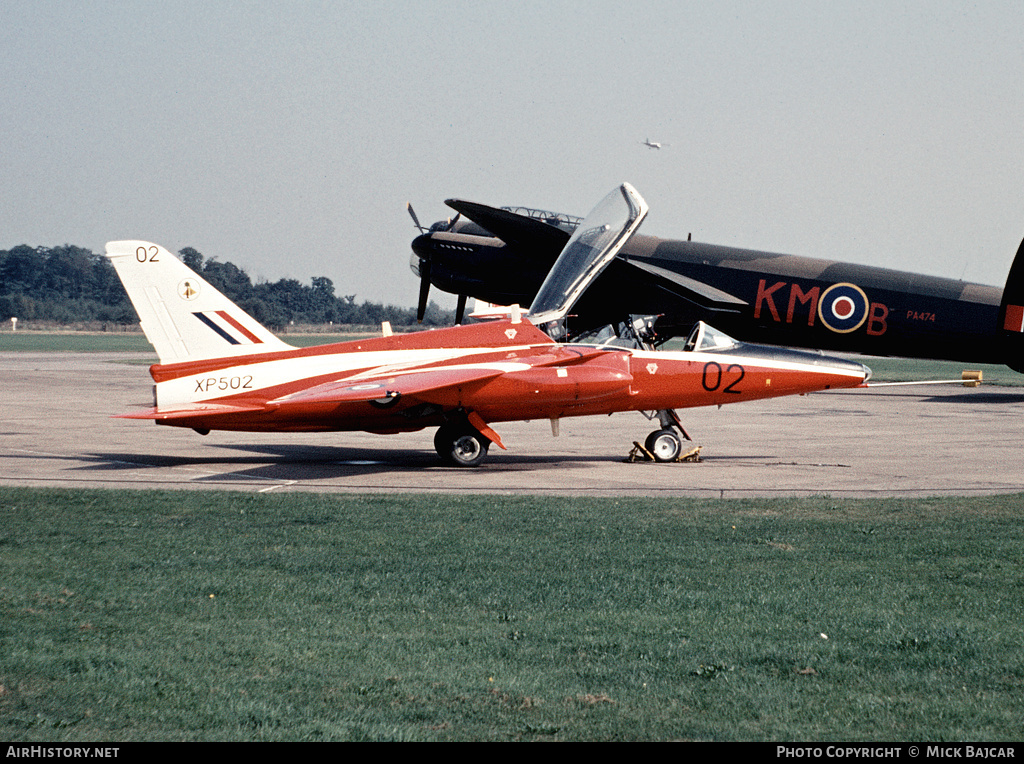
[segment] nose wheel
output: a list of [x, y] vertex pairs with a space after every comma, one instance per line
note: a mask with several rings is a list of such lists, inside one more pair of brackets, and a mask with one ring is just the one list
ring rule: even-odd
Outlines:
[[657, 462], [671, 462], [677, 460], [682, 450], [682, 440], [675, 430], [666, 428], [652, 432], [646, 439], [645, 444], [647, 451], [651, 453]]
[[682, 425], [677, 413], [671, 409], [664, 409], [651, 414], [645, 414], [650, 419], [657, 418], [662, 428], [649, 434], [641, 448], [639, 442], [634, 442], [634, 448], [628, 461], [654, 460], [658, 462], [699, 461], [700, 447], [692, 447], [687, 454], [683, 456], [684, 440], [692, 440]]

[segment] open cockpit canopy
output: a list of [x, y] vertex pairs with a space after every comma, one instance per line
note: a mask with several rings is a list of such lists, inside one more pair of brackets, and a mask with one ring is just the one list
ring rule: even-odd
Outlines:
[[597, 276], [608, 264], [637, 229], [649, 210], [647, 204], [631, 185], [624, 183], [605, 197], [578, 226], [551, 269], [533, 301], [527, 318], [557, 341], [565, 338], [565, 318], [572, 307]]

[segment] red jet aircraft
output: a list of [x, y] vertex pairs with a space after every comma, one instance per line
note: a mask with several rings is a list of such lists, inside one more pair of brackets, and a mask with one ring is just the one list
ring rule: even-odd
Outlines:
[[564, 344], [571, 306], [635, 231], [647, 212], [647, 205], [631, 186], [624, 184], [606, 197], [579, 227], [562, 252], [525, 317], [514, 308], [509, 320], [437, 330], [302, 348], [285, 344], [165, 249], [143, 241], [108, 242], [106, 252], [122, 280], [160, 361], [149, 370], [155, 382], [155, 407], [121, 416], [194, 429], [203, 435], [212, 430], [277, 432], [356, 431], [390, 434], [436, 426], [435, 448], [445, 463], [476, 467], [494, 442], [504, 449], [492, 423], [549, 418], [556, 433], [559, 418], [629, 411], [653, 412], [662, 426], [645, 443], [660, 461], [673, 461], [681, 451], [683, 431], [674, 410], [864, 385], [871, 371], [859, 363], [818, 354], [739, 343], [699, 322], [682, 351], [654, 351], [648, 341], [652, 317], [630, 318]]

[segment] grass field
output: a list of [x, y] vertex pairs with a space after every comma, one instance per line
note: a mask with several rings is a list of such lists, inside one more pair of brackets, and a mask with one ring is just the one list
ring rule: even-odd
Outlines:
[[1021, 520], [1023, 497], [862, 501], [829, 499], [724, 501], [508, 497], [272, 495], [0, 489], [0, 739], [19, 741], [198, 740], [602, 740], [973, 741], [1018, 739], [1024, 724], [1024, 578]]
[[[154, 363], [157, 355], [142, 333], [100, 332], [22, 332], [0, 332], [0, 351], [37, 352], [145, 352], [152, 353]], [[304, 334], [282, 335], [287, 342], [300, 347], [359, 339], [372, 335], [365, 333], [346, 334]]]

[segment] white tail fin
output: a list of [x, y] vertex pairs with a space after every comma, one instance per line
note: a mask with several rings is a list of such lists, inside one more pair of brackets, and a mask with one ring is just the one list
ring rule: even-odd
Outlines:
[[140, 319], [144, 333], [157, 352], [161, 363], [168, 363], [266, 353], [294, 349], [266, 329], [164, 248], [144, 241], [118, 241], [106, 243], [106, 254], [114, 266]]

